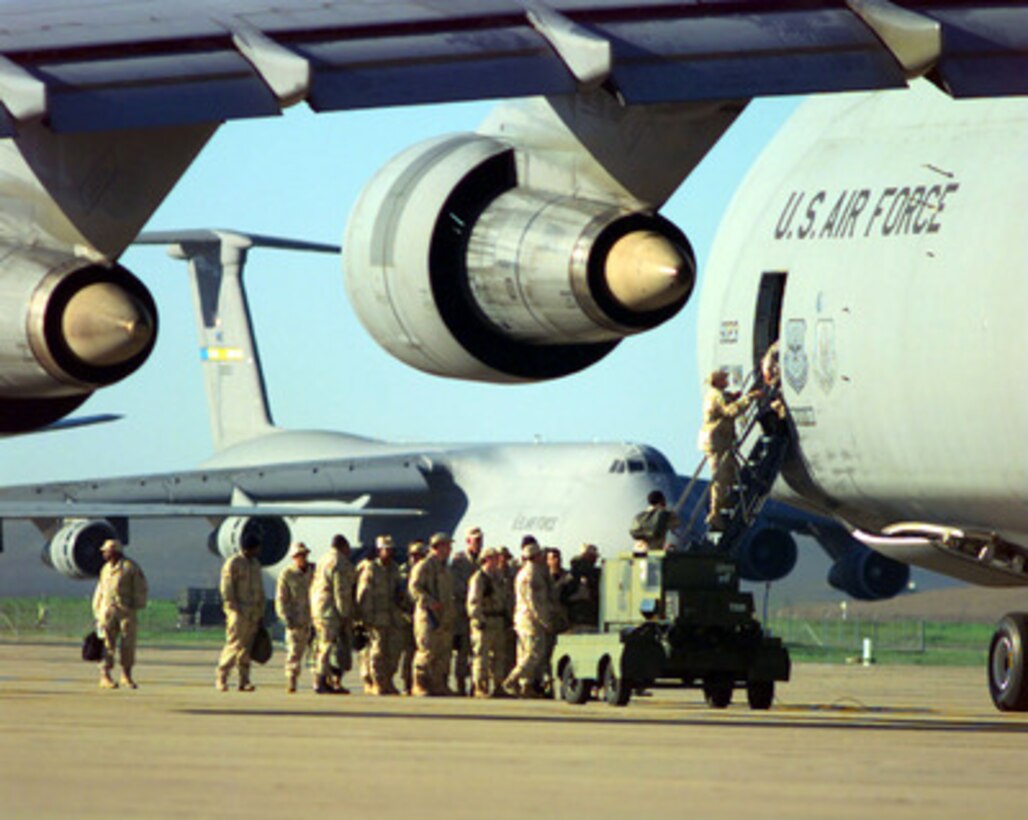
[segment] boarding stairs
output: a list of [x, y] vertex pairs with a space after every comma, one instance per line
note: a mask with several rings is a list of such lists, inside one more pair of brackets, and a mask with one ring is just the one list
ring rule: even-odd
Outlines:
[[[720, 532], [707, 531], [706, 516], [709, 507], [710, 485], [696, 497], [699, 477], [706, 463], [705, 455], [700, 461], [674, 508], [680, 519], [685, 522], [679, 529], [679, 539], [686, 551], [705, 552], [715, 551], [735, 557], [756, 520], [782, 468], [790, 439], [788, 419], [779, 418], [772, 407], [773, 402], [780, 399], [780, 390], [767, 392], [750, 406], [736, 422], [737, 430], [736, 445], [731, 453], [737, 462], [737, 480], [733, 488], [733, 506], [721, 510], [726, 527]], [[743, 383], [741, 393], [748, 392], [761, 376], [756, 369]], [[682, 511], [689, 506], [687, 517]]]

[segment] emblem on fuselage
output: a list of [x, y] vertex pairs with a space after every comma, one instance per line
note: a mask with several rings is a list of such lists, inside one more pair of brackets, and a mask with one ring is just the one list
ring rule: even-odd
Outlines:
[[813, 369], [814, 377], [821, 389], [827, 393], [831, 390], [835, 382], [837, 370], [834, 320], [830, 319], [822, 319], [817, 322], [815, 337], [815, 356]]
[[805, 350], [805, 342], [806, 322], [802, 319], [790, 319], [786, 325], [785, 340], [785, 348], [783, 360], [783, 370], [786, 380], [797, 393], [801, 393], [807, 383], [809, 368], [808, 357]]

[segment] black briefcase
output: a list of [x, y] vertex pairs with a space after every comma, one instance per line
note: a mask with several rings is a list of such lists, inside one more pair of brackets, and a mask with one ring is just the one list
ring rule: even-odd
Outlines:
[[273, 646], [270, 634], [266, 627], [262, 624], [258, 628], [256, 632], [250, 654], [253, 661], [260, 664], [264, 664], [271, 659], [273, 652]]
[[103, 657], [104, 651], [104, 643], [95, 630], [93, 630], [84, 637], [81, 652], [83, 661], [92, 662], [100, 661]]

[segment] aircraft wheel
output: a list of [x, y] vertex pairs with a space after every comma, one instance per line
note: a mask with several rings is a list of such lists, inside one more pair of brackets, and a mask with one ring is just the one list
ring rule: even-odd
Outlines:
[[722, 709], [728, 707], [732, 700], [734, 688], [732, 681], [724, 677], [713, 677], [705, 680], [703, 686], [706, 703], [712, 708]]
[[754, 681], [747, 684], [747, 697], [750, 708], [756, 710], [769, 710], [774, 700], [774, 681]]
[[614, 670], [614, 666], [612, 661], [605, 666], [602, 683], [604, 701], [613, 706], [623, 706], [627, 705], [631, 697], [632, 688], [630, 683], [623, 678], [618, 676]]
[[569, 660], [562, 671], [560, 687], [562, 699], [569, 704], [580, 705], [586, 703], [589, 698], [592, 683], [587, 679], [578, 678], [575, 673], [573, 663]]
[[1025, 668], [1026, 643], [1028, 639], [1028, 616], [1024, 613], [1011, 613], [1004, 616], [999, 623], [991, 641], [988, 658], [988, 679], [990, 694], [995, 705], [1000, 711], [1028, 711], [1028, 675]]

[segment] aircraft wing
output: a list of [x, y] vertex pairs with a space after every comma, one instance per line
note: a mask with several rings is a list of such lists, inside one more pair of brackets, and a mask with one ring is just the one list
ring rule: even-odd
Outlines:
[[[412, 457], [380, 457], [169, 473], [83, 481], [14, 486], [0, 489], [0, 518], [37, 519], [111, 517], [219, 517], [240, 515], [345, 517], [354, 516], [422, 515], [420, 508], [407, 506], [426, 494], [429, 488], [420, 459]], [[375, 498], [390, 498], [388, 507], [374, 503]], [[400, 507], [394, 499], [403, 499]]]
[[983, 3], [955, 0], [803, 0], [716, 2], [705, 0], [449, 0], [445, 3], [414, 0], [338, 0], [312, 3], [295, 0], [93, 0], [87, 4], [57, 0], [9, 0], [0, 7], [0, 136], [15, 135], [18, 121], [41, 118], [56, 132], [78, 132], [208, 122], [278, 114], [283, 107], [305, 100], [316, 111], [562, 93], [604, 85], [631, 104], [898, 87], [924, 73], [956, 97], [1028, 94], [1028, 2]]

